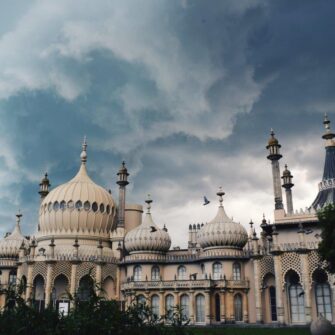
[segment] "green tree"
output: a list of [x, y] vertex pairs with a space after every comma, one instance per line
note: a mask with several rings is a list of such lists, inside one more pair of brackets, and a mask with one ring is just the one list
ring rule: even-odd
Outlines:
[[318, 212], [318, 216], [320, 224], [321, 230], [321, 237], [322, 239], [319, 245], [318, 251], [319, 251], [322, 260], [327, 263], [327, 270], [332, 273], [335, 273], [335, 205], [329, 204], [324, 207], [323, 209]]

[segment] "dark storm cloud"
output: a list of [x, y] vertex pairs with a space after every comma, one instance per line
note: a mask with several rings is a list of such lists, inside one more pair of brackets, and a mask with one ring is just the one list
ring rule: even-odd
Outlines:
[[[158, 223], [167, 222], [171, 233], [178, 243], [184, 240], [188, 223], [210, 219], [215, 213], [215, 192], [221, 184], [227, 192], [227, 211], [245, 224], [250, 217], [260, 220], [263, 211], [271, 217], [272, 206], [271, 173], [265, 147], [270, 128], [274, 127], [283, 147], [284, 161], [289, 163], [295, 178], [296, 205], [307, 206], [313, 199], [317, 182], [320, 177], [323, 154], [321, 135], [323, 113], [327, 111], [332, 119], [335, 105], [333, 90], [335, 78], [334, 63], [334, 4], [330, 1], [220, 1], [214, 2], [192, 1], [100, 2], [95, 6], [90, 2], [45, 2], [35, 1], [0, 24], [0, 110], [1, 120], [0, 187], [1, 231], [7, 231], [14, 221], [14, 211], [20, 207], [25, 215], [25, 230], [31, 232], [36, 225], [38, 208], [38, 182], [45, 170], [49, 172], [53, 187], [74, 176], [79, 163], [80, 143], [85, 134], [89, 138], [89, 173], [97, 182], [117, 194], [115, 174], [122, 158], [126, 160], [131, 174], [131, 183], [128, 194], [130, 202], [142, 202], [148, 192], [154, 195]], [[200, 202], [205, 193], [213, 200], [210, 209], [203, 209]], [[16, 13], [8, 2], [9, 13]]]

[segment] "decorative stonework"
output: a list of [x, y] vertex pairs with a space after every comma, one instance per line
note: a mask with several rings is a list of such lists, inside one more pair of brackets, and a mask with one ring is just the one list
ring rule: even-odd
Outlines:
[[104, 266], [103, 265], [102, 272], [102, 281], [103, 281], [108, 277], [110, 276], [111, 277], [114, 279], [116, 278], [116, 266], [113, 264], [108, 264]]
[[96, 272], [96, 264], [87, 262], [82, 262], [84, 263], [80, 263], [77, 268], [76, 283], [76, 287], [80, 286], [79, 285], [80, 279], [86, 275], [90, 274], [93, 279], [95, 280]]
[[269, 255], [265, 256], [260, 260], [260, 285], [262, 285], [265, 276], [270, 273], [270, 274], [275, 275], [274, 264], [273, 257]]
[[302, 274], [300, 256], [298, 253], [294, 252], [288, 252], [281, 255], [282, 275], [282, 280], [283, 286], [285, 283], [285, 279], [286, 273], [290, 270], [294, 270], [299, 276], [301, 283], [302, 281]]
[[33, 266], [33, 273], [32, 277], [34, 281], [34, 279], [37, 275], [41, 275], [46, 283], [47, 271], [47, 264], [44, 262], [36, 262]]
[[55, 278], [61, 274], [65, 275], [68, 279], [70, 283], [71, 277], [71, 264], [68, 262], [64, 261], [60, 261], [56, 263], [54, 267], [52, 279], [52, 283], [55, 279]]

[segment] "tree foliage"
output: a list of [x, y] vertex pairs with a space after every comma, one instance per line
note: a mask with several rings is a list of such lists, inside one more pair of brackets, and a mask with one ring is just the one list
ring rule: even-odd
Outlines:
[[1, 290], [0, 295], [4, 295], [6, 300], [5, 306], [0, 313], [0, 335], [69, 335], [156, 335], [185, 335], [189, 334], [188, 330], [184, 327], [189, 323], [186, 321], [182, 321], [181, 310], [179, 307], [175, 307], [169, 326], [164, 325], [165, 317], [160, 318], [153, 314], [151, 308], [145, 303], [138, 303], [135, 298], [133, 303], [127, 310], [122, 311], [118, 302], [113, 300], [106, 300], [96, 293], [98, 290], [95, 284], [90, 288], [88, 298], [84, 301], [80, 301], [80, 293], [73, 296], [69, 295], [72, 307], [68, 315], [60, 314], [52, 305], [40, 312], [26, 303], [22, 296], [24, 288], [22, 284]]
[[327, 270], [332, 273], [335, 273], [335, 205], [329, 204], [319, 211], [318, 214], [321, 230], [321, 237], [322, 239], [319, 245], [318, 251], [319, 251], [322, 260], [327, 263]]

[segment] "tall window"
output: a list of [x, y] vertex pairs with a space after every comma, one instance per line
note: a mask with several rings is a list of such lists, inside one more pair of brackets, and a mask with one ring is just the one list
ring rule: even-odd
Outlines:
[[177, 272], [178, 280], [183, 280], [187, 279], [186, 276], [186, 267], [182, 265], [183, 266], [179, 266]]
[[159, 315], [159, 296], [157, 295], [153, 295], [151, 299], [151, 308], [153, 315], [157, 317], [158, 319]]
[[142, 271], [142, 269], [140, 265], [136, 265], [134, 268], [133, 272], [134, 280], [135, 281], [141, 281]]
[[11, 270], [9, 274], [9, 285], [16, 285], [16, 280], [17, 276], [16, 278], [16, 272], [12, 270]]
[[304, 296], [304, 292], [300, 283], [299, 282], [299, 277], [297, 273], [293, 271], [290, 271], [287, 275], [288, 293], [289, 297], [290, 309], [292, 323], [298, 323], [305, 322], [305, 317]]
[[155, 281], [156, 280], [160, 280], [160, 270], [158, 266], [154, 266], [152, 267], [151, 276], [151, 280]]
[[174, 300], [174, 299], [173, 295], [170, 294], [166, 296], [165, 301], [166, 316], [168, 320], [171, 320], [173, 316]]
[[233, 280], [241, 280], [241, 267], [240, 263], [237, 263], [237, 262], [233, 264]]
[[202, 294], [198, 294], [196, 297], [196, 322], [203, 323], [205, 322], [205, 299], [203, 295]]
[[234, 297], [234, 309], [235, 321], [243, 321], [242, 306], [242, 296], [240, 294], [236, 294]]
[[215, 319], [218, 323], [221, 319], [220, 311], [221, 309], [220, 296], [221, 295], [217, 294], [215, 296]]
[[327, 276], [325, 272], [321, 270], [316, 270], [313, 274], [313, 280], [315, 283], [315, 297], [318, 315], [322, 314], [323, 316], [324, 317], [330, 321], [332, 321], [332, 313], [331, 298], [331, 294], [329, 285], [327, 281]]
[[146, 303], [146, 300], [144, 296], [145, 295], [139, 295], [135, 298], [137, 298], [137, 303], [143, 305], [147, 304]]
[[189, 296], [185, 294], [183, 294], [180, 298], [181, 313], [182, 319], [185, 321], [189, 319]]
[[222, 264], [217, 262], [213, 264], [213, 279], [217, 280], [221, 278], [222, 270]]
[[270, 306], [271, 314], [271, 320], [273, 321], [277, 321], [277, 317], [276, 300], [276, 290], [274, 286], [270, 286], [269, 289]]

